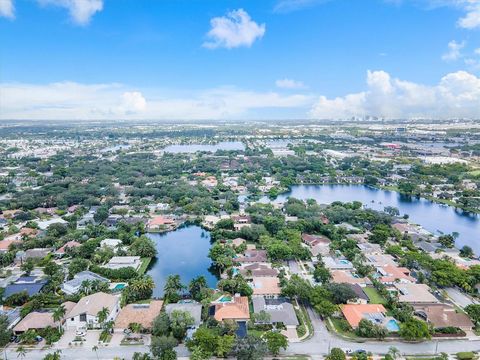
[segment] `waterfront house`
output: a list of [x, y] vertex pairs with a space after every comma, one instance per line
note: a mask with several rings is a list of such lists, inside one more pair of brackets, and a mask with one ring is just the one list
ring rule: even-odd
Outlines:
[[271, 298], [275, 298], [279, 296], [281, 292], [279, 281], [278, 277], [253, 277], [249, 285], [253, 288], [253, 292], [252, 296], [259, 296]]
[[140, 256], [113, 256], [107, 264], [103, 265], [104, 268], [113, 269], [119, 269], [129, 267], [135, 268], [133, 269], [138, 270], [141, 264], [141, 260]]
[[79, 301], [65, 317], [66, 319], [65, 325], [67, 329], [77, 329], [97, 328], [101, 326], [98, 319], [98, 313], [105, 307], [108, 311], [106, 322], [115, 320], [120, 310], [120, 298], [117, 296], [101, 292], [93, 294], [83, 297]]
[[234, 296], [226, 300], [224, 295], [222, 298], [213, 303], [210, 307], [209, 313], [218, 321], [222, 321], [228, 319], [234, 320], [238, 322], [244, 322], [249, 321], [250, 317], [249, 304], [248, 297], [244, 296]]
[[252, 249], [250, 250], [246, 250], [243, 255], [236, 258], [234, 260], [239, 263], [262, 263], [267, 262], [267, 254], [266, 250], [260, 250]]
[[143, 328], [141, 329], [150, 331], [152, 329], [154, 320], [160, 313], [163, 305], [163, 301], [159, 300], [152, 300], [148, 303], [134, 304], [129, 304], [122, 308], [119, 313], [115, 321], [115, 331], [119, 331], [123, 332], [128, 329], [131, 324], [135, 323], [140, 325]]
[[202, 305], [195, 301], [183, 301], [183, 302], [167, 304], [165, 307], [165, 311], [169, 316], [175, 311], [181, 311], [186, 312], [190, 314], [194, 320], [194, 327], [198, 327], [201, 323]]
[[61, 288], [66, 294], [71, 295], [77, 294], [81, 288], [83, 282], [88, 281], [90, 282], [97, 281], [104, 283], [109, 283], [111, 281], [97, 274], [87, 270], [77, 273], [74, 278], [64, 283]]

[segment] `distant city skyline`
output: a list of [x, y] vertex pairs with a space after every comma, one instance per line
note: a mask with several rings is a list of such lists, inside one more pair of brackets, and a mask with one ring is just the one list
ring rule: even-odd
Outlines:
[[212, 119], [330, 119], [372, 116], [387, 118], [480, 118], [480, 0], [233, 0], [229, 1], [207, 0], [0, 0], [0, 120], [17, 119], [113, 120], [118, 119], [146, 120], [179, 119], [189, 120]]

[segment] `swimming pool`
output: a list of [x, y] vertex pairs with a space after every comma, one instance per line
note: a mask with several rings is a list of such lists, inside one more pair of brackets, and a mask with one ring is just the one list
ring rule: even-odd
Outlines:
[[114, 288], [112, 290], [113, 292], [117, 292], [121, 291], [125, 288], [125, 284], [119, 283], [120, 284], [116, 284]]
[[217, 302], [226, 303], [226, 302], [230, 302], [232, 301], [232, 297], [230, 296], [224, 295], [218, 299]]
[[387, 330], [391, 332], [397, 332], [401, 329], [400, 328], [396, 320], [394, 319], [392, 319], [388, 321], [386, 325]]

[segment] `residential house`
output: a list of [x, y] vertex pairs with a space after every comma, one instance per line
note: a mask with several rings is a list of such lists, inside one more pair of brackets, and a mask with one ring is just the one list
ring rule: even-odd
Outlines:
[[68, 223], [68, 222], [59, 217], [55, 217], [47, 220], [41, 221], [37, 221], [38, 228], [42, 230], [47, 230], [48, 227], [53, 224], [60, 224], [67, 225]]
[[239, 263], [262, 263], [267, 262], [267, 254], [266, 250], [259, 250], [253, 249], [251, 250], [246, 250], [243, 255], [236, 258], [234, 260]]
[[325, 267], [331, 271], [334, 270], [353, 270], [353, 264], [349, 261], [347, 259], [343, 259], [335, 258], [328, 256], [327, 256], [322, 259], [325, 265]]
[[345, 318], [349, 324], [353, 329], [357, 328], [361, 320], [365, 319], [369, 320], [378, 325], [384, 325], [386, 318], [386, 310], [384, 306], [380, 304], [346, 304], [348, 305], [343, 305], [341, 310]]
[[152, 230], [156, 231], [161, 230], [167, 230], [171, 229], [175, 227], [175, 219], [171, 216], [166, 216], [161, 215], [163, 216], [155, 216], [148, 220], [147, 227], [148, 230], [152, 231]]
[[246, 278], [257, 277], [277, 277], [278, 273], [278, 269], [273, 269], [270, 264], [266, 263], [250, 263], [235, 269], [237, 270], [240, 274]]
[[122, 240], [118, 239], [114, 239], [108, 238], [106, 239], [105, 239], [100, 242], [100, 246], [103, 247], [114, 249], [121, 245], [122, 245]]
[[279, 281], [278, 277], [253, 277], [249, 284], [253, 290], [253, 296], [260, 296], [264, 297], [275, 298], [279, 296], [281, 292]]
[[129, 304], [122, 308], [119, 313], [115, 321], [115, 331], [123, 331], [129, 328], [130, 324], [135, 323], [141, 325], [142, 329], [147, 330], [151, 330], [153, 326], [153, 321], [160, 313], [163, 305], [163, 301], [159, 300], [152, 300], [148, 303], [136, 304]]
[[225, 301], [223, 296], [219, 301], [214, 302], [210, 307], [209, 313], [218, 321], [222, 321], [228, 319], [234, 320], [238, 322], [244, 322], [249, 321], [250, 317], [249, 304], [248, 297], [244, 296], [233, 296], [229, 301]]
[[291, 340], [295, 340], [298, 338], [296, 329], [299, 324], [294, 308], [290, 301], [284, 298], [276, 298], [276, 299], [261, 297], [254, 297], [252, 300], [254, 313], [258, 314], [263, 311], [267, 313], [270, 317], [268, 324], [281, 325], [285, 326], [285, 330], [282, 330], [282, 334], [286, 336]]
[[9, 308], [1, 304], [0, 309], [0, 316], [6, 316], [7, 318], [8, 325], [8, 329], [12, 329], [21, 319], [21, 309], [20, 307], [14, 308]]
[[46, 312], [34, 311], [28, 314], [13, 327], [13, 331], [15, 335], [21, 334], [29, 330], [39, 330], [44, 329], [48, 327], [54, 328], [59, 326], [59, 323], [54, 321], [52, 312]]
[[9, 297], [14, 294], [25, 292], [27, 293], [29, 297], [39, 293], [42, 289], [48, 282], [47, 280], [42, 280], [36, 277], [30, 276], [25, 276], [17, 279], [14, 283], [7, 285], [4, 291], [3, 296], [4, 299]]
[[26, 250], [24, 256], [23, 260], [27, 260], [31, 258], [34, 259], [42, 259], [46, 257], [52, 250], [48, 248], [33, 248], [35, 249], [30, 249]]
[[111, 229], [115, 229], [119, 222], [122, 221], [123, 217], [122, 215], [114, 214], [110, 214], [104, 222], [104, 223], [107, 227]]
[[59, 257], [63, 256], [69, 249], [72, 249], [80, 246], [82, 245], [78, 242], [73, 240], [71, 240], [55, 251], [55, 255]]
[[380, 282], [386, 285], [392, 285], [396, 283], [415, 283], [416, 281], [410, 274], [410, 269], [403, 267], [398, 267], [394, 265], [383, 265], [385, 266], [380, 266], [376, 268], [377, 272], [377, 277]]
[[350, 304], [366, 304], [369, 302], [369, 298], [363, 289], [359, 284], [348, 284], [355, 294], [355, 298], [348, 301], [347, 303]]
[[331, 282], [341, 284], [339, 283], [344, 283], [352, 285], [358, 285], [362, 287], [364, 287], [368, 285], [371, 285], [371, 280], [367, 277], [361, 277], [351, 271], [345, 270], [335, 270], [331, 271], [332, 278]]
[[453, 306], [442, 304], [425, 304], [423, 305], [414, 305], [414, 311], [415, 315], [431, 324], [435, 329], [439, 329], [449, 327], [454, 327], [459, 328], [464, 331], [470, 331], [474, 325], [470, 319], [465, 313], [457, 311]]
[[120, 298], [117, 296], [101, 292], [83, 297], [68, 313], [65, 318], [67, 319], [65, 325], [67, 329], [76, 329], [97, 328], [101, 326], [98, 317], [98, 313], [105, 307], [108, 311], [108, 315], [105, 321], [114, 321], [116, 318], [120, 310]]
[[251, 222], [251, 217], [248, 215], [236, 215], [231, 217], [231, 218], [234, 222], [234, 227], [235, 231], [239, 231], [242, 227], [249, 226], [250, 226]]
[[366, 255], [378, 255], [383, 253], [383, 251], [380, 245], [379, 244], [369, 243], [357, 243], [357, 246], [362, 253]]
[[66, 294], [71, 295], [77, 294], [81, 288], [83, 282], [86, 281], [92, 282], [95, 281], [99, 281], [103, 283], [110, 283], [110, 280], [90, 271], [86, 270], [78, 273], [74, 276], [74, 278], [64, 283], [61, 288]]
[[314, 257], [319, 255], [325, 256], [329, 254], [330, 250], [330, 239], [322, 235], [316, 235], [302, 234], [302, 242], [307, 245], [310, 249]]
[[129, 267], [135, 268], [133, 269], [138, 270], [141, 264], [141, 257], [139, 256], [113, 256], [107, 264], [103, 265], [104, 268], [113, 269], [119, 269]]
[[187, 312], [191, 315], [194, 320], [194, 327], [200, 326], [201, 322], [202, 306], [200, 303], [193, 301], [189, 302], [185, 302], [166, 304], [165, 309], [166, 313], [170, 316], [173, 311], [180, 311]]
[[393, 285], [397, 291], [398, 295], [398, 301], [401, 303], [405, 303], [413, 305], [418, 304], [433, 304], [441, 302], [429, 291], [429, 286], [425, 284], [409, 283], [398, 283]]

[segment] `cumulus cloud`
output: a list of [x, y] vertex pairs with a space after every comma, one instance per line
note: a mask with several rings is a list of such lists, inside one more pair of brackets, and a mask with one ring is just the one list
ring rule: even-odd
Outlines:
[[310, 116], [314, 118], [349, 118], [355, 116], [376, 116], [388, 118], [438, 118], [443, 119], [464, 117], [469, 118], [480, 118], [480, 79], [474, 75], [465, 71], [450, 73], [441, 78], [437, 85], [429, 86], [393, 78], [386, 71], [367, 71], [367, 90], [331, 99], [321, 96], [311, 109]]
[[50, 5], [64, 8], [68, 10], [73, 22], [79, 25], [84, 25], [88, 24], [95, 13], [100, 12], [103, 8], [103, 0], [36, 0], [42, 5]]
[[453, 40], [448, 43], [448, 51], [444, 54], [442, 56], [442, 60], [447, 61], [455, 61], [462, 57], [461, 51], [465, 46], [465, 41], [463, 41], [459, 43], [454, 40]]
[[315, 100], [312, 96], [296, 94], [284, 95], [274, 92], [259, 92], [240, 89], [232, 87], [223, 87], [188, 93], [181, 97], [174, 97], [163, 93], [159, 90], [150, 89], [147, 95], [144, 91], [133, 90], [121, 84], [82, 84], [71, 82], [62, 82], [43, 85], [22, 84], [12, 83], [0, 84], [0, 103], [2, 110], [0, 114], [0, 119], [47, 119], [78, 120], [104, 119], [108, 120], [123, 119], [185, 119], [189, 120], [206, 119], [255, 118], [260, 110], [269, 115], [277, 113], [283, 115], [283, 110], [300, 109], [304, 114]]
[[283, 78], [285, 79], [280, 79], [275, 81], [276, 86], [280, 88], [287, 89], [300, 89], [305, 88], [305, 86], [303, 82], [294, 80], [293, 79]]
[[462, 2], [466, 3], [464, 6], [466, 11], [466, 15], [458, 20], [458, 25], [463, 28], [468, 29], [480, 28], [480, 0], [466, 0]]
[[14, 7], [13, 0], [0, 0], [0, 16], [12, 19], [15, 17], [14, 11]]
[[130, 113], [141, 112], [145, 111], [147, 103], [145, 98], [144, 97], [141, 92], [135, 91], [131, 92], [126, 92], [122, 95], [126, 109], [126, 112]]
[[203, 46], [210, 49], [214, 49], [223, 47], [228, 49], [245, 46], [249, 47], [258, 39], [262, 38], [265, 34], [266, 28], [266, 24], [258, 24], [252, 20], [249, 14], [244, 9], [240, 9], [229, 12], [226, 16], [212, 18], [210, 22], [211, 28], [206, 36], [209, 40], [203, 43]]

